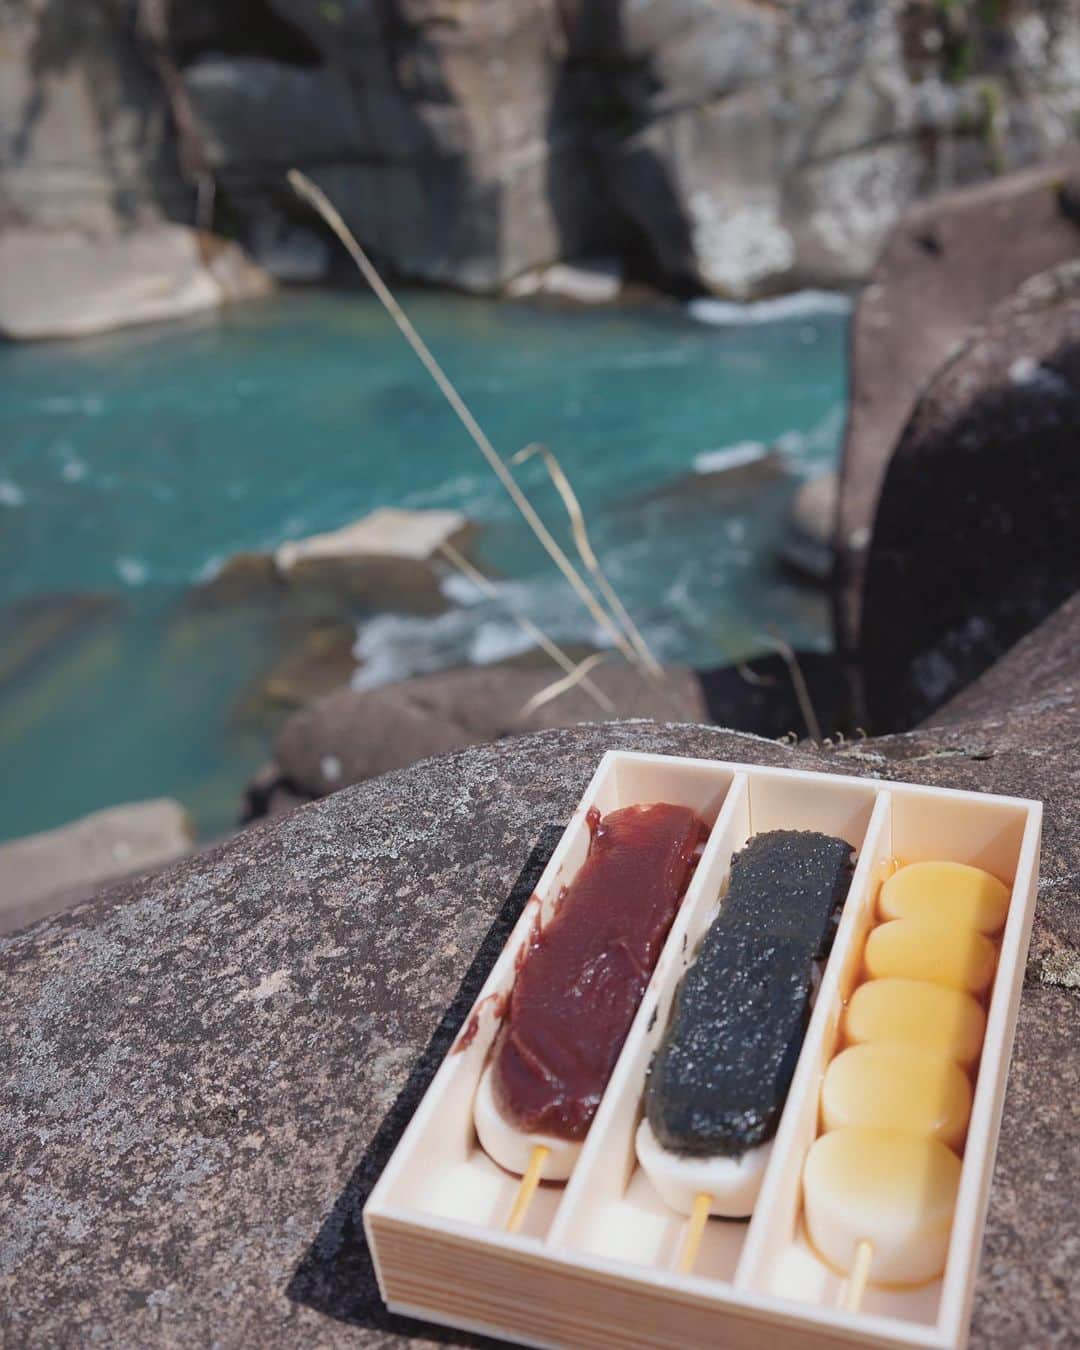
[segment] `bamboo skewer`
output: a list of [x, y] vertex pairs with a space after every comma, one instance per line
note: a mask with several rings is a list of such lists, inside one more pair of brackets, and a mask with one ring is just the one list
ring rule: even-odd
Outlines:
[[518, 1232], [524, 1220], [534, 1194], [540, 1181], [543, 1164], [550, 1150], [544, 1145], [536, 1145], [533, 1149], [528, 1166], [521, 1179], [509, 1217], [506, 1224], [506, 1230], [509, 1234]]
[[699, 1192], [695, 1197], [691, 1213], [687, 1224], [682, 1246], [676, 1267], [677, 1272], [683, 1274], [691, 1273], [695, 1264], [713, 1200], [709, 1193]]
[[855, 1313], [860, 1308], [867, 1284], [873, 1253], [873, 1246], [868, 1240], [862, 1240], [857, 1245], [851, 1272], [841, 1298], [840, 1305], [844, 1311]]

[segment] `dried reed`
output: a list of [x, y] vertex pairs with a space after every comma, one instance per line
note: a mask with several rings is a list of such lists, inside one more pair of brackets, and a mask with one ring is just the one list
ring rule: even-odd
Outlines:
[[588, 611], [627, 659], [646, 674], [651, 674], [651, 665], [644, 660], [614, 617], [605, 609], [537, 513], [456, 389], [414, 327], [339, 213], [320, 188], [299, 170], [290, 169], [287, 176], [293, 190], [313, 207], [337, 236], [481, 452], [541, 544], [558, 567]]

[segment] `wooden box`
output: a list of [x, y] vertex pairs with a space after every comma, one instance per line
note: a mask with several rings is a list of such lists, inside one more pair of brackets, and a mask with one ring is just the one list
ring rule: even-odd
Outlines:
[[[383, 1298], [393, 1311], [540, 1347], [812, 1347], [850, 1345], [960, 1347], [965, 1343], [1036, 891], [1042, 806], [1033, 801], [722, 762], [610, 751], [605, 755], [452, 1050], [444, 1060], [365, 1207], [364, 1222]], [[1011, 885], [1011, 902], [992, 989], [944, 1278], [911, 1290], [869, 1287], [857, 1314], [838, 1307], [843, 1281], [820, 1260], [806, 1241], [801, 1214], [801, 1165], [817, 1133], [820, 1078], [835, 1049], [841, 1010], [857, 980], [883, 866], [891, 860], [949, 859], [983, 867]], [[811, 829], [846, 838], [856, 850], [856, 869], [814, 1006], [755, 1211], [750, 1221], [709, 1221], [693, 1275], [672, 1271], [686, 1219], [665, 1207], [636, 1163], [634, 1147], [644, 1078], [677, 985], [721, 899], [732, 855], [754, 834], [778, 828]], [[496, 1166], [478, 1145], [471, 1112], [476, 1086], [499, 1026], [497, 1010], [514, 980], [515, 960], [586, 856], [590, 836], [586, 812], [661, 801], [691, 806], [711, 825], [711, 833], [572, 1174], [566, 1184], [541, 1184], [518, 1234], [504, 1231], [520, 1179]]]

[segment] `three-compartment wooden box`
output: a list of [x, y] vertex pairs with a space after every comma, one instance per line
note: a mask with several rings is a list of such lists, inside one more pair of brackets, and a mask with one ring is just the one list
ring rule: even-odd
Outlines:
[[[605, 755], [484, 987], [455, 1047], [443, 1062], [365, 1207], [364, 1222], [383, 1298], [391, 1310], [540, 1347], [811, 1347], [847, 1345], [961, 1347], [966, 1337], [1037, 883], [1042, 806], [1032, 801], [731, 763], [611, 751]], [[992, 989], [944, 1278], [914, 1289], [869, 1288], [857, 1314], [837, 1307], [844, 1278], [830, 1270], [807, 1244], [801, 1216], [801, 1165], [817, 1133], [819, 1085], [837, 1042], [841, 1011], [858, 977], [883, 865], [892, 860], [948, 859], [983, 867], [1012, 886], [1011, 902]], [[846, 838], [856, 850], [856, 869], [816, 1000], [754, 1214], [749, 1221], [709, 1221], [693, 1275], [672, 1271], [685, 1219], [664, 1206], [636, 1163], [634, 1144], [646, 1072], [677, 985], [725, 892], [731, 857], [752, 835], [774, 829], [811, 829]], [[479, 1147], [471, 1115], [476, 1087], [499, 1026], [499, 1010], [538, 918], [542, 925], [589, 850], [587, 812], [660, 801], [691, 806], [712, 830], [569, 1181], [540, 1186], [518, 1234], [504, 1231], [520, 1179], [494, 1164]]]

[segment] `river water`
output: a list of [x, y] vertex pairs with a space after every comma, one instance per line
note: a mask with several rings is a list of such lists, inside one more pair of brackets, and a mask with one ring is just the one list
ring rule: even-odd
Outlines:
[[[503, 597], [562, 640], [594, 643], [600, 637], [531, 537], [440, 396], [373, 298], [362, 294], [291, 294], [201, 319], [68, 344], [0, 345], [0, 770], [7, 786], [0, 838], [46, 828], [100, 806], [155, 795], [175, 795], [191, 809], [204, 835], [234, 822], [245, 777], [267, 756], [267, 726], [243, 710], [267, 658], [268, 632], [257, 617], [193, 613], [187, 598], [228, 556], [341, 525], [379, 506], [458, 508], [483, 525], [479, 556], [500, 578]], [[772, 627], [797, 646], [826, 647], [829, 640], [823, 599], [787, 576], [776, 561], [786, 503], [799, 480], [836, 462], [846, 394], [846, 305], [836, 297], [805, 295], [746, 309], [706, 303], [572, 311], [417, 292], [404, 296], [409, 312], [500, 451], [507, 456], [534, 440], [552, 447], [575, 486], [606, 571], [658, 654], [666, 660], [716, 666], [760, 648], [759, 634]], [[359, 618], [360, 683], [370, 684], [457, 662], [501, 660], [525, 644], [505, 609], [455, 578], [446, 586], [453, 607], [435, 620], [383, 613]], [[519, 469], [519, 478], [560, 537], [569, 539], [560, 502], [536, 459]], [[779, 448], [769, 472], [754, 467], [765, 446]]]

